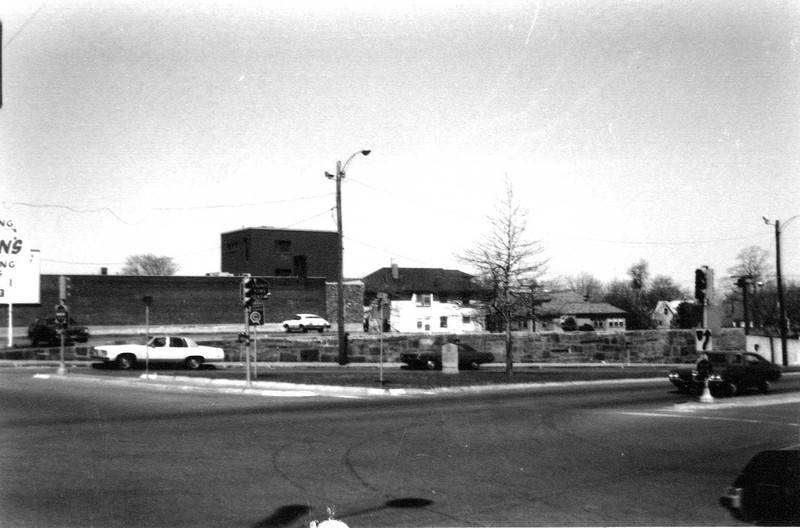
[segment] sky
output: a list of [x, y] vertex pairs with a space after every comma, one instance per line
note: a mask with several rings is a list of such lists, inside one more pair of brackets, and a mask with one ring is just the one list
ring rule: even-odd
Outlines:
[[723, 279], [741, 250], [757, 244], [775, 258], [775, 229], [762, 216], [785, 223], [781, 243], [784, 279], [800, 281], [800, 220], [791, 221], [800, 211], [800, 5], [790, 0], [587, 0], [362, 2], [358, 1], [92, 1], [86, 0], [0, 1], [3, 51], [0, 126], [0, 216], [13, 218], [40, 255], [42, 274], [118, 273], [129, 255], [148, 253], [173, 257], [182, 276], [220, 272], [220, 234], [248, 227], [336, 230], [335, 183], [324, 176], [355, 153], [370, 148], [370, 155], [353, 157], [341, 185], [346, 277], [361, 277], [388, 265], [471, 270], [457, 257], [486, 238], [509, 180], [517, 203], [527, 211], [525, 237], [540, 243], [547, 266], [543, 279], [588, 273], [603, 281], [626, 278], [630, 265], [645, 259], [651, 275], [665, 275], [691, 289], [696, 267], [708, 265]]

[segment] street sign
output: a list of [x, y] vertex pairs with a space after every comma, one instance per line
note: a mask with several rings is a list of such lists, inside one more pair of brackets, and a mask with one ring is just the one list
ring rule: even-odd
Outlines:
[[269, 285], [265, 277], [245, 277], [242, 282], [242, 301], [245, 307], [252, 307], [255, 301], [264, 299], [270, 295], [269, 289]]
[[712, 333], [710, 329], [704, 329], [700, 328], [695, 330], [695, 348], [697, 352], [709, 352], [713, 350], [713, 346]]
[[58, 304], [55, 309], [56, 321], [57, 323], [65, 326], [68, 322], [68, 310], [66, 306], [62, 304]]
[[258, 299], [262, 299], [269, 296], [269, 286], [268, 282], [266, 278], [256, 277], [252, 277], [252, 287], [251, 289], [253, 298]]
[[258, 304], [254, 305], [249, 314], [249, 325], [254, 326], [264, 325], [264, 305], [261, 303]]

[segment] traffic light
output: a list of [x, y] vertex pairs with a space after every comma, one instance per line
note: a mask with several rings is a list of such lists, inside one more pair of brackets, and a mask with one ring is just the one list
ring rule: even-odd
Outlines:
[[63, 301], [70, 299], [72, 287], [71, 282], [71, 278], [66, 276], [61, 275], [59, 278], [59, 299]]
[[242, 299], [243, 305], [247, 308], [251, 308], [256, 300], [254, 288], [255, 288], [255, 280], [252, 278], [244, 278], [242, 284]]
[[695, 298], [702, 303], [706, 299], [707, 283], [707, 268], [698, 268], [695, 272]]

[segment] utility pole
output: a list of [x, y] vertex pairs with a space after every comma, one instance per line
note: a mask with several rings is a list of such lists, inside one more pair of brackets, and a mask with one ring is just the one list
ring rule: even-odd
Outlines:
[[781, 262], [781, 250], [780, 241], [781, 239], [780, 220], [775, 219], [775, 226], [776, 250], [776, 274], [778, 295], [779, 311], [779, 325], [782, 353], [782, 360], [783, 366], [788, 366], [787, 334], [786, 317], [784, 293], [782, 281]]
[[341, 161], [337, 161], [336, 174], [336, 208], [337, 214], [338, 252], [339, 260], [337, 282], [337, 325], [338, 347], [338, 363], [343, 366], [349, 362], [345, 331], [344, 296], [343, 247], [343, 228], [342, 215], [341, 192], [341, 180], [343, 176]]
[[348, 355], [348, 351], [347, 336], [345, 330], [345, 316], [344, 309], [345, 305], [344, 292], [344, 257], [341, 194], [341, 180], [345, 177], [347, 168], [353, 158], [360, 154], [366, 156], [370, 154], [371, 150], [362, 150], [354, 153], [348, 158], [344, 164], [337, 160], [335, 176], [325, 171], [325, 176], [329, 179], [335, 179], [336, 183], [336, 201], [337, 221], [338, 243], [338, 258], [339, 260], [337, 282], [337, 324], [338, 346], [338, 364], [345, 365], [349, 362]]
[[777, 218], [773, 223], [766, 217], [762, 217], [766, 225], [774, 225], [775, 230], [776, 250], [776, 275], [778, 296], [779, 312], [779, 328], [782, 352], [782, 362], [783, 366], [788, 366], [789, 362], [787, 337], [787, 320], [783, 287], [782, 281], [781, 260], [781, 226], [786, 227], [789, 223], [800, 215], [795, 215], [787, 220], [782, 224]]

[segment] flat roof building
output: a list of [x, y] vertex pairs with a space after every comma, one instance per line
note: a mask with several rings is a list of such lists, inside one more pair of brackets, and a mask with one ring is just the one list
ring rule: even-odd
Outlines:
[[268, 227], [251, 227], [221, 234], [221, 272], [239, 275], [247, 273], [256, 276], [293, 277], [322, 277], [329, 281], [337, 280], [340, 263], [338, 245], [338, 233], [333, 231], [279, 229]]

